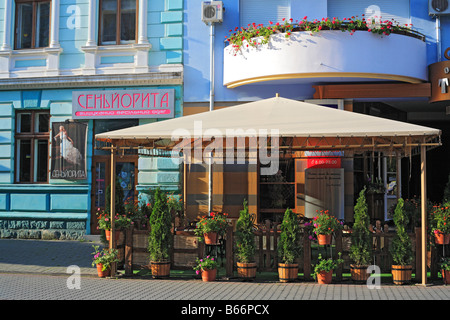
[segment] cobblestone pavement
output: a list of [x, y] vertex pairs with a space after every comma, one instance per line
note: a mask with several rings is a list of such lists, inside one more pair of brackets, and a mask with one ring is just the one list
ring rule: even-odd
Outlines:
[[450, 287], [441, 285], [426, 287], [416, 285], [404, 286], [382, 285], [380, 289], [369, 289], [366, 285], [340, 284], [321, 285], [311, 282], [285, 283], [273, 282], [258, 283], [254, 282], [228, 281], [203, 282], [197, 279], [187, 280], [172, 279], [166, 280], [122, 278], [110, 278], [80, 277], [78, 282], [69, 273], [65, 276], [60, 275], [14, 274], [0, 274], [0, 299], [13, 300], [210, 300], [214, 301], [235, 300], [245, 301], [250, 300], [266, 301], [271, 300], [450, 300]]
[[93, 245], [97, 245], [102, 246], [99, 237], [88, 237], [85, 242], [69, 240], [65, 241], [57, 240], [32, 240], [10, 239], [0, 239], [0, 273], [25, 273], [48, 274], [66, 274], [67, 267], [71, 265], [77, 265], [80, 269], [81, 275], [97, 275], [96, 268], [91, 266], [92, 260]]
[[[96, 278], [96, 269], [91, 266], [92, 245], [98, 242], [23, 240], [12, 240], [0, 239], [0, 300], [172, 300], [188, 301], [199, 300], [223, 301], [240, 300], [244, 301], [257, 300], [263, 301], [306, 300], [444, 300], [450, 300], [450, 286], [436, 284], [425, 287], [418, 285], [397, 286], [389, 284], [382, 284], [380, 289], [370, 289], [365, 285], [356, 285], [349, 281], [330, 285], [319, 285], [313, 282], [280, 283], [276, 281], [254, 282], [243, 282], [236, 279], [222, 280], [205, 283], [198, 279], [188, 278], [174, 278], [166, 280], [121, 277], [104, 279]], [[80, 269], [80, 277], [66, 271], [69, 265], [77, 265]]]

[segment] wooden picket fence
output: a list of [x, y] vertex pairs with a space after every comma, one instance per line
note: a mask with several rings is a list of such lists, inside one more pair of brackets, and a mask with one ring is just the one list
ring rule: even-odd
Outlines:
[[[316, 242], [309, 239], [307, 234], [303, 228], [303, 239], [302, 256], [299, 260], [299, 273], [303, 274], [303, 280], [311, 280], [313, 266], [317, 261], [317, 256], [320, 252], [324, 258], [331, 257], [336, 258], [340, 251], [345, 262], [335, 271], [337, 281], [342, 280], [343, 273], [349, 273], [350, 264], [349, 251], [351, 243], [351, 234], [340, 231], [334, 234], [332, 246], [319, 246]], [[255, 226], [256, 253], [255, 258], [258, 272], [277, 272], [278, 258], [277, 249], [280, 233], [279, 224], [267, 222]], [[126, 274], [132, 274], [134, 269], [149, 268], [149, 261], [147, 249], [148, 230], [138, 230], [128, 229], [124, 234], [124, 239], [120, 242], [119, 251], [123, 249], [123, 266]], [[191, 270], [197, 257], [202, 258], [208, 249], [203, 243], [199, 241], [192, 231], [176, 231], [174, 235], [174, 248], [171, 261], [173, 270]], [[382, 273], [391, 273], [392, 259], [389, 248], [395, 233], [389, 232], [387, 233], [376, 233], [372, 234], [373, 244], [373, 263], [379, 267]], [[225, 269], [226, 277], [233, 277], [236, 266], [236, 261], [233, 248], [234, 240], [234, 233], [232, 225], [227, 228], [227, 232], [216, 253], [220, 255], [222, 265]], [[421, 273], [421, 252], [420, 239], [421, 228], [416, 228], [414, 233], [409, 234], [412, 242], [414, 257], [412, 265], [417, 280]], [[437, 279], [438, 275], [437, 251], [432, 245], [429, 265], [432, 279]]]

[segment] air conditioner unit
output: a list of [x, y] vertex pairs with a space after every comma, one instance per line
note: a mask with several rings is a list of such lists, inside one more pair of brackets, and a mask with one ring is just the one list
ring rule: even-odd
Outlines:
[[429, 0], [429, 15], [450, 15], [450, 0]]
[[202, 21], [206, 23], [205, 24], [222, 22], [223, 20], [223, 2], [221, 1], [205, 1], [203, 2], [202, 3]]

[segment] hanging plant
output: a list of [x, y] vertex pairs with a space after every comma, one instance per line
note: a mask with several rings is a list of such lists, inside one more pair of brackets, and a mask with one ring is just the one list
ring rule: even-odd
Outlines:
[[351, 35], [360, 30], [376, 34], [388, 36], [392, 33], [402, 33], [417, 36], [417, 33], [411, 30], [412, 24], [401, 25], [397, 22], [393, 20], [382, 20], [381, 17], [367, 18], [363, 14], [361, 18], [354, 16], [347, 18], [339, 19], [335, 17], [331, 18], [327, 17], [320, 20], [316, 19], [309, 21], [306, 16], [300, 20], [289, 19], [283, 18], [281, 23], [269, 21], [269, 25], [258, 24], [254, 23], [248, 24], [247, 28], [242, 27], [229, 30], [229, 35], [225, 37], [225, 41], [229, 43], [233, 48], [232, 53], [236, 54], [243, 46], [248, 47], [258, 47], [268, 43], [271, 35], [278, 33], [284, 33], [285, 38], [290, 38], [293, 31], [306, 31], [312, 34], [325, 30], [339, 30], [345, 32], [349, 32]]

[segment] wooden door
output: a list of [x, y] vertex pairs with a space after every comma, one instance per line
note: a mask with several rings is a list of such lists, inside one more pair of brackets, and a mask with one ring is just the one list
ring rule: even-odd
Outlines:
[[[97, 230], [97, 212], [103, 212], [106, 205], [106, 188], [110, 185], [111, 177], [111, 169], [110, 156], [93, 156], [92, 180], [91, 205], [91, 234], [99, 234], [99, 230]], [[134, 203], [137, 199], [138, 193], [136, 189], [138, 168], [138, 155], [126, 155], [116, 157], [116, 178], [122, 188], [124, 195], [124, 202]]]

